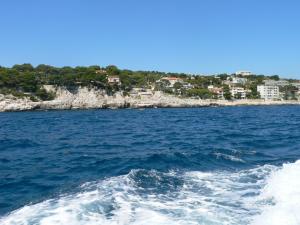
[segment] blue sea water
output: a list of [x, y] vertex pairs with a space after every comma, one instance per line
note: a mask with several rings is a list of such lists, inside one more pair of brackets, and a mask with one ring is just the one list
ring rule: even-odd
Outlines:
[[223, 224], [233, 225], [242, 224], [285, 224], [300, 224], [300, 106], [245, 106], [241, 107], [221, 107], [217, 108], [122, 110], [92, 110], [4, 113], [0, 113], [0, 225], [53, 225], [134, 224], [138, 225], [147, 224]]

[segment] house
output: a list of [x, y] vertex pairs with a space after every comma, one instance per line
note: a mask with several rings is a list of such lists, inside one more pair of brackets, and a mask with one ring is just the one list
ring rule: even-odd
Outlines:
[[130, 91], [130, 95], [133, 96], [138, 97], [149, 96], [147, 97], [153, 96], [153, 91], [151, 89], [139, 88], [134, 88]]
[[231, 83], [234, 84], [238, 84], [245, 85], [247, 81], [247, 79], [245, 78], [236, 77], [232, 77], [232, 79]]
[[248, 71], [237, 71], [235, 74], [235, 75], [240, 76], [248, 76], [252, 75], [252, 72]]
[[149, 97], [153, 96], [153, 92], [149, 89], [146, 89], [146, 90], [139, 92], [138, 95], [142, 97]]
[[209, 91], [217, 96], [218, 99], [224, 99], [224, 93], [223, 88], [214, 87], [213, 85], [209, 85], [208, 88]]
[[246, 97], [246, 92], [244, 88], [240, 87], [231, 87], [230, 92], [232, 96], [232, 97], [240, 99], [245, 99]]
[[240, 85], [238, 84], [242, 85], [245, 85], [247, 83], [248, 79], [246, 78], [234, 76], [228, 76], [225, 81], [221, 82], [224, 84], [231, 86]]
[[260, 96], [262, 99], [269, 100], [273, 100], [280, 99], [279, 87], [275, 85], [259, 85], [257, 86], [257, 90], [260, 94]]
[[281, 87], [288, 86], [290, 83], [286, 80], [280, 79], [282, 80], [275, 81], [277, 80], [264, 80], [264, 84], [268, 86], [277, 86]]
[[95, 73], [98, 74], [106, 74], [106, 70], [102, 69], [98, 69], [100, 70], [96, 70]]
[[108, 76], [107, 79], [109, 84], [115, 84], [120, 85], [121, 83], [120, 78], [117, 76]]
[[299, 89], [297, 90], [300, 90], [300, 82], [293, 82], [295, 83], [291, 83], [291, 85]]
[[296, 94], [296, 98], [298, 99], [299, 102], [300, 98], [300, 88]]
[[187, 82], [183, 82], [182, 85], [183, 88], [188, 90], [193, 88], [195, 87], [191, 84]]

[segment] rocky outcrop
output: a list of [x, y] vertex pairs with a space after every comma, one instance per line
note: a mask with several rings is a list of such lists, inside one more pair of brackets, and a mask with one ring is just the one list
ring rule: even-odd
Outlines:
[[18, 98], [11, 95], [4, 95], [0, 94], [0, 112], [9, 111], [20, 111], [33, 110], [38, 108], [39, 106], [39, 104], [35, 102], [33, 102], [28, 98]]
[[156, 91], [146, 95], [142, 95], [123, 96], [121, 92], [116, 93], [112, 96], [107, 95], [105, 91], [100, 89], [84, 87], [72, 87], [74, 88], [58, 87], [49, 85], [45, 85], [44, 88], [48, 91], [54, 92], [56, 94], [56, 98], [51, 101], [44, 101], [34, 102], [27, 98], [19, 98], [9, 95], [0, 95], [0, 111], [20, 111], [42, 109], [42, 110], [55, 109], [80, 109], [103, 108], [136, 108], [159, 107], [191, 107], [214, 106], [225, 106], [248, 105], [267, 105], [300, 104], [300, 101], [275, 101], [253, 100], [238, 100], [234, 101], [218, 100], [205, 100], [189, 98], [182, 98]]

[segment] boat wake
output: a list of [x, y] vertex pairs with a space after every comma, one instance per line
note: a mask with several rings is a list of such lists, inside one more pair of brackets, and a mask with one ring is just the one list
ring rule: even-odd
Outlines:
[[274, 225], [293, 225], [300, 224], [300, 170], [300, 161], [278, 167], [267, 165], [248, 170], [244, 170], [237, 172], [217, 171], [208, 173], [196, 171], [192, 172], [174, 171], [163, 173], [153, 170], [133, 170], [127, 175], [109, 178], [102, 181], [87, 183], [81, 186], [79, 193], [62, 196], [56, 199], [52, 199], [33, 205], [28, 205], [11, 213], [0, 219], [0, 225], [33, 225], [37, 224], [44, 225], [81, 225], [85, 224], [118, 225], [122, 224], [145, 225], [163, 225], [212, 224], [233, 225], [237, 224]]

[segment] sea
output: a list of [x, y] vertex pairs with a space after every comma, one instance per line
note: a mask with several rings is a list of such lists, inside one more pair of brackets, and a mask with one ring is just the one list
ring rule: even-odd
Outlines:
[[237, 106], [229, 107], [147, 109], [91, 110], [15, 112], [0, 113], [0, 225], [249, 225], [300, 225], [300, 106]]

